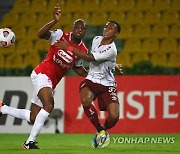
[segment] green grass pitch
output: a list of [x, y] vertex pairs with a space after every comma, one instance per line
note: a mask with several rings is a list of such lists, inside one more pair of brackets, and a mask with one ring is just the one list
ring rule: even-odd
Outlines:
[[[109, 146], [103, 149], [98, 148], [94, 149], [91, 145], [91, 141], [94, 134], [40, 134], [37, 139], [40, 150], [21, 150], [21, 146], [23, 142], [28, 138], [28, 134], [0, 134], [0, 154], [97, 154], [122, 154], [120, 153], [127, 154], [141, 154], [139, 153], [148, 154], [180, 154], [180, 134], [110, 134], [111, 142]], [[138, 139], [138, 143], [122, 143], [124, 138], [134, 138]], [[157, 138], [161, 139], [159, 143], [153, 141], [153, 143], [150, 141], [142, 143], [140, 139], [143, 139], [148, 137], [151, 141], [152, 138], [158, 139]], [[167, 138], [174, 138], [174, 141], [170, 143], [165, 142], [162, 140]], [[115, 139], [118, 139], [115, 143]]]

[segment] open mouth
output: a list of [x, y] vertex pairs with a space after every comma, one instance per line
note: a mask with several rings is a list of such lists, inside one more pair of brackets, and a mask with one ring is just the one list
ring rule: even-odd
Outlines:
[[103, 36], [108, 36], [108, 33], [103, 33]]
[[82, 38], [82, 34], [79, 33], [77, 34], [76, 35], [77, 38]]

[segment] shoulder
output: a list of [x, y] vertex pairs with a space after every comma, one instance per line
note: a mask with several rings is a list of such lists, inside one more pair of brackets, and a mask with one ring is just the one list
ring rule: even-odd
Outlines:
[[49, 39], [51, 45], [52, 45], [63, 36], [63, 31], [60, 29], [56, 29], [49, 32], [51, 32], [51, 35]]
[[114, 42], [111, 44], [111, 48], [116, 52], [117, 52], [117, 48]]
[[102, 39], [104, 37], [100, 36], [96, 36], [93, 38], [92, 45], [99, 44], [99, 43]]
[[84, 42], [82, 42], [80, 46], [81, 50], [86, 53], [88, 52], [88, 48], [86, 46]]
[[50, 32], [53, 32], [51, 33], [58, 35], [58, 34], [61, 35], [63, 34], [63, 31], [60, 29], [56, 29]]
[[104, 37], [100, 36], [95, 36], [93, 39], [93, 41], [100, 40]]
[[60, 29], [56, 29], [51, 31], [49, 32], [51, 32], [51, 36], [50, 39], [54, 38], [57, 39], [61, 38], [63, 35], [63, 31]]
[[88, 48], [86, 46], [84, 42], [82, 42], [82, 45], [85, 51], [88, 52]]
[[111, 51], [111, 52], [113, 55], [117, 55], [117, 49], [115, 43], [113, 43], [115, 42], [111, 43], [109, 47]]

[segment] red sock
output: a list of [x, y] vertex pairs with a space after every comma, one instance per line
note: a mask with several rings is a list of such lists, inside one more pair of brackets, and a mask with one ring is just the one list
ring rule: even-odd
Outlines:
[[104, 125], [103, 125], [105, 130], [109, 129], [113, 127], [114, 127], [118, 120], [111, 120], [108, 116], [107, 119], [105, 121]]
[[99, 120], [98, 116], [97, 111], [93, 104], [88, 105], [90, 106], [83, 106], [84, 110], [84, 111], [86, 115], [94, 126], [95, 126], [96, 129], [99, 133], [102, 129], [103, 131], [103, 128], [100, 123]]

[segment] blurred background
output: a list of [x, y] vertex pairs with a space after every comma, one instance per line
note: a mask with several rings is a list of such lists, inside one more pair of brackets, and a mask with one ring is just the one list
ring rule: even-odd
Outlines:
[[[38, 39], [37, 32], [43, 25], [53, 19], [53, 9], [57, 2], [58, 2], [62, 11], [62, 17], [58, 24], [53, 29], [60, 28], [65, 31], [71, 31], [71, 28], [74, 21], [79, 18], [84, 19], [88, 25], [88, 34], [85, 36], [84, 41], [89, 49], [90, 50], [93, 36], [102, 35], [103, 27], [108, 20], [115, 20], [120, 24], [122, 28], [121, 34], [116, 38], [116, 43], [118, 50], [117, 63], [122, 63], [124, 70], [124, 74], [144, 74], [151, 75], [155, 74], [172, 75], [180, 74], [180, 0], [58, 0], [0, 0], [0, 28], [8, 27], [12, 29], [16, 36], [16, 41], [14, 45], [8, 48], [0, 48], [0, 76], [24, 76], [29, 75], [34, 67], [43, 59], [47, 52], [49, 47], [49, 42], [44, 40]], [[73, 71], [69, 71], [67, 75], [75, 75]], [[84, 65], [88, 68], [88, 63]]]

